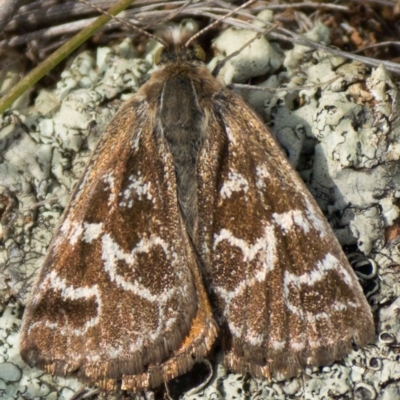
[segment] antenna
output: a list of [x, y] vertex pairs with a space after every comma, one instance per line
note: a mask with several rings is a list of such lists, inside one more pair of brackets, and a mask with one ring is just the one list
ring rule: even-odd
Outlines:
[[254, 37], [249, 40], [237, 50], [235, 51], [218, 63], [212, 72], [213, 77], [217, 76], [226, 63], [231, 59], [235, 57], [239, 54], [248, 46], [253, 42], [258, 39], [262, 36], [266, 35], [272, 31], [277, 28], [277, 24], [274, 25], [260, 32]]
[[152, 34], [144, 29], [137, 26], [127, 21], [117, 17], [102, 9], [93, 4], [92, 4], [85, 0], [78, 0], [82, 3], [83, 3], [96, 10], [100, 13], [106, 15], [115, 20], [126, 26], [139, 32], [151, 39], [155, 40], [161, 44], [165, 47], [166, 43], [161, 39]]
[[231, 11], [230, 12], [219, 19], [218, 19], [200, 31], [194, 35], [185, 43], [185, 47], [187, 47], [200, 36], [205, 32], [209, 30], [219, 23], [232, 15], [238, 11], [249, 6], [251, 4], [257, 1], [258, 0], [250, 0], [245, 3]]

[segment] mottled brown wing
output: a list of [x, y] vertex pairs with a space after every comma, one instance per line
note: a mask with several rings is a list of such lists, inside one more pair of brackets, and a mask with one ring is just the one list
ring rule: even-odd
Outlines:
[[115, 380], [124, 377], [125, 386], [135, 389], [154, 386], [186, 371], [209, 350], [216, 335], [216, 330], [198, 270], [197, 262], [178, 208], [175, 173], [171, 157], [162, 138], [154, 134], [154, 111], [141, 97], [137, 96], [122, 107], [111, 124], [101, 140], [67, 209], [49, 250], [24, 316], [21, 341], [21, 355], [26, 362], [52, 373], [62, 375], [73, 372], [90, 382], [102, 382], [105, 387]]
[[323, 215], [298, 175], [292, 168], [263, 124], [238, 96], [224, 89], [214, 97], [210, 120], [210, 135], [200, 156], [199, 229], [196, 241], [206, 270], [213, 305], [224, 334], [227, 367], [238, 372], [250, 372], [257, 377], [266, 376], [290, 377], [308, 365], [328, 365], [351, 351], [353, 342], [362, 346], [374, 339], [374, 328], [371, 311], [356, 277]]

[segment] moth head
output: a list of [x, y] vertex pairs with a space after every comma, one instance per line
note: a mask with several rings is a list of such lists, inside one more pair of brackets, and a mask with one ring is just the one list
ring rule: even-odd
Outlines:
[[154, 57], [155, 63], [158, 65], [181, 61], [196, 61], [205, 62], [205, 53], [203, 49], [200, 45], [193, 43], [187, 46], [186, 44], [193, 34], [193, 32], [177, 29], [168, 29], [160, 35], [162, 47], [157, 50]]

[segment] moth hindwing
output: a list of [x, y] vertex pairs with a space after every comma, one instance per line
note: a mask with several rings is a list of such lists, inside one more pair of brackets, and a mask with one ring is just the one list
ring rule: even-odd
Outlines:
[[354, 343], [362, 347], [374, 338], [374, 328], [371, 312], [361, 288], [338, 243], [314, 200], [297, 174], [291, 167], [268, 130], [239, 96], [222, 86], [199, 60], [197, 47], [185, 45], [186, 37], [169, 34], [159, 68], [137, 94], [124, 104], [104, 133], [66, 210], [55, 234], [24, 315], [21, 340], [21, 355], [26, 362], [57, 375], [75, 374], [87, 382], [109, 389], [116, 388], [116, 381], [122, 381], [122, 388], [136, 391], [156, 386], [189, 370], [196, 361], [206, 357], [220, 332], [226, 364], [230, 370], [259, 377], [291, 377], [307, 366], [329, 364], [347, 354]]

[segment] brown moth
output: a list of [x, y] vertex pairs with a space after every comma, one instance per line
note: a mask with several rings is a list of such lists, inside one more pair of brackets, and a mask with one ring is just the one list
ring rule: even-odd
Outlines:
[[364, 346], [375, 338], [371, 311], [355, 275], [322, 213], [297, 173], [292, 168], [269, 131], [243, 100], [216, 80], [202, 62], [202, 51], [184, 34], [172, 31], [162, 39], [166, 44], [157, 70], [139, 92], [123, 105], [104, 133], [74, 193], [55, 234], [24, 315], [20, 347], [22, 357], [28, 363], [56, 375], [74, 374], [86, 382], [111, 391], [120, 380], [122, 389], [137, 391], [154, 387], [190, 370], [195, 363], [207, 356], [219, 334], [223, 348], [225, 365], [232, 371], [250, 374], [255, 377], [291, 378], [308, 366], [327, 365], [349, 353], [353, 344]]

